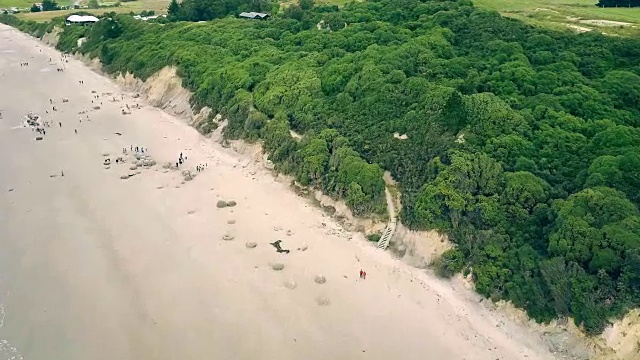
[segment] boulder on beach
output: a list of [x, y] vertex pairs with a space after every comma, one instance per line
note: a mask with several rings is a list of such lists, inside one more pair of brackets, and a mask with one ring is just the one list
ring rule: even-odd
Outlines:
[[314, 279], [314, 283], [315, 282], [318, 284], [322, 284], [326, 283], [326, 278], [322, 275], [316, 275]]
[[123, 179], [128, 179], [130, 176], [126, 174], [125, 175], [121, 175], [120, 178], [121, 179], [125, 180]]
[[95, 110], [99, 110], [100, 108], [100, 106], [94, 106], [93, 109]]
[[194, 177], [193, 174], [189, 173], [190, 174], [184, 175], [184, 181], [191, 181], [193, 178]]
[[236, 201], [232, 200], [231, 201], [227, 201], [226, 205], [228, 206], [226, 207], [232, 207], [236, 206], [237, 202], [236, 204]]
[[230, 219], [232, 220], [228, 220], [227, 223], [228, 224], [235, 224], [236, 222], [236, 220]]
[[131, 170], [136, 170], [137, 169], [137, 165], [133, 164], [135, 165], [132, 165], [128, 168]]
[[142, 156], [140, 153], [135, 153], [134, 156], [136, 159], [137, 160], [141, 160]]
[[169, 162], [165, 162], [162, 166], [163, 169], [168, 169], [172, 168], [173, 164]]
[[143, 164], [144, 165], [142, 166], [149, 167], [151, 163], [150, 162], [149, 160], [142, 160]]
[[297, 283], [295, 281], [291, 280], [290, 280], [283, 283], [284, 287], [291, 290], [295, 289], [297, 287]]
[[227, 206], [227, 202], [223, 200], [218, 200], [216, 206], [219, 208], [225, 208]]
[[230, 234], [225, 234], [222, 239], [226, 241], [229, 241], [234, 239], [234, 236]]
[[271, 266], [273, 270], [279, 271], [284, 269], [284, 264], [280, 263], [273, 263]]
[[257, 247], [257, 243], [253, 242], [248, 242], [244, 245], [248, 248], [252, 249], [256, 247]]
[[149, 163], [150, 165], [148, 166], [155, 166], [157, 164], [155, 160], [151, 159], [150, 158]]

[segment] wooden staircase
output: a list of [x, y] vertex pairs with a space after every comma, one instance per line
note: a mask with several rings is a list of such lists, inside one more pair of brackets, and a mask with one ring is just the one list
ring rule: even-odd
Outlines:
[[381, 237], [378, 242], [377, 247], [380, 249], [385, 250], [389, 247], [389, 243], [395, 232], [397, 220], [396, 219], [396, 213], [394, 205], [394, 200], [392, 195], [388, 188], [385, 188], [385, 192], [388, 210], [389, 215], [390, 219]]
[[395, 220], [394, 221], [390, 221], [387, 225], [383, 234], [378, 242], [377, 247], [380, 249], [385, 250], [389, 247], [389, 243], [394, 234], [396, 225]]

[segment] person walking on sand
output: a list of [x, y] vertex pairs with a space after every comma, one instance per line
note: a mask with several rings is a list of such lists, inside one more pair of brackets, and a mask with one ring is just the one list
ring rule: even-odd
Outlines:
[[76, 136], [78, 133], [77, 129], [74, 129]]
[[59, 122], [59, 126], [61, 129], [62, 124], [61, 126], [61, 122]]
[[64, 172], [65, 171], [61, 170], [61, 176], [64, 177]]
[[364, 270], [360, 269], [360, 273], [359, 274], [360, 278], [363, 278], [363, 271]]
[[366, 280], [366, 271], [363, 271], [362, 276], [362, 278]]

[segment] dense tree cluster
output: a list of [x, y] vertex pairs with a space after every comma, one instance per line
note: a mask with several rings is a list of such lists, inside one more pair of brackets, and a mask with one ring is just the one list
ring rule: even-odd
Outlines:
[[175, 0], [172, 0], [168, 7], [168, 19], [175, 21], [206, 21], [224, 17], [230, 14], [236, 14], [245, 11], [249, 12], [254, 11], [271, 11], [276, 6], [277, 2], [270, 0], [184, 0], [180, 3]]
[[[458, 246], [442, 256], [440, 273], [472, 273], [478, 292], [490, 298], [511, 300], [541, 322], [560, 316], [571, 316], [590, 333], [600, 332], [609, 319], [640, 305], [640, 41], [592, 33], [576, 34], [546, 31], [473, 7], [469, 1], [372, 0], [343, 7], [297, 5], [266, 22], [227, 18], [204, 24], [177, 22], [160, 25], [118, 16], [91, 28], [65, 27], [58, 48], [99, 56], [106, 70], [113, 73], [128, 71], [144, 79], [168, 64], [176, 66], [197, 107], [208, 106], [228, 116], [227, 137], [260, 141], [280, 171], [295, 175], [299, 181], [345, 199], [358, 215], [384, 210], [382, 169], [389, 170], [399, 182], [403, 195], [402, 221], [413, 229], [437, 229], [447, 233]], [[76, 39], [84, 35], [88, 39], [78, 50]], [[301, 141], [291, 136], [292, 132], [305, 135]], [[393, 133], [406, 134], [408, 139], [397, 138]]]
[[640, 0], [599, 0], [598, 4], [597, 5], [601, 7], [640, 7]]

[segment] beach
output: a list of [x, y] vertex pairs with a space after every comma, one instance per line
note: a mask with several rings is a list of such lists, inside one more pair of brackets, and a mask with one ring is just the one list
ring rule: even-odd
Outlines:
[[[253, 158], [224, 149], [180, 120], [152, 106], [72, 57], [67, 57], [16, 30], [0, 24], [0, 290], [0, 359], [407, 359], [463, 359], [467, 360], [556, 359], [540, 339], [517, 325], [504, 323], [467, 293], [462, 293], [423, 270], [415, 269], [376, 248], [360, 234], [343, 230], [335, 220], [301, 197]], [[25, 122], [29, 113], [44, 124], [42, 135]], [[137, 167], [135, 153], [157, 164]], [[279, 252], [270, 244], [276, 241], [289, 252]], [[366, 279], [359, 277], [359, 270], [367, 271]], [[181, 153], [184, 161], [175, 168]]]

